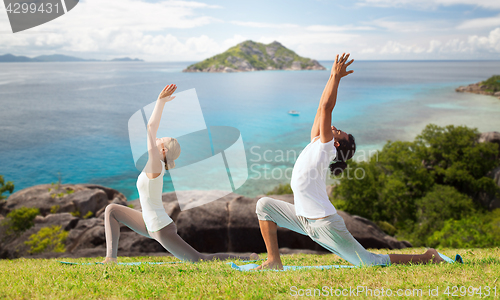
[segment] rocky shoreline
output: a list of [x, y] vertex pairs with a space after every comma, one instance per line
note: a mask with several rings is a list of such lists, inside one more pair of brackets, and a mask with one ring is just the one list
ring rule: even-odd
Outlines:
[[472, 93], [486, 95], [494, 96], [499, 98], [500, 100], [500, 91], [494, 92], [490, 90], [489, 91], [489, 86], [486, 85], [481, 82], [477, 82], [479, 83], [470, 84], [467, 86], [461, 86], [455, 89], [457, 91], [455, 92]]

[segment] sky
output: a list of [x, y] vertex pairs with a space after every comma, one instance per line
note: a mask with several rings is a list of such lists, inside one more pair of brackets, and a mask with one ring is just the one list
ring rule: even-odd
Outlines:
[[203, 1], [107, 0], [81, 0], [77, 6], [63, 16], [42, 25], [14, 34], [11, 29], [5, 7], [0, 5], [0, 55], [8, 53], [32, 57], [50, 54], [64, 54], [89, 59], [109, 59], [126, 56], [154, 62], [167, 61], [198, 61], [222, 52], [247, 39], [267, 44], [276, 40], [299, 55], [319, 60], [333, 60], [337, 53], [348, 52], [357, 60], [500, 60], [500, 0], [362, 0], [344, 1], [322, 0], [261, 0], [243, 1], [237, 0]]

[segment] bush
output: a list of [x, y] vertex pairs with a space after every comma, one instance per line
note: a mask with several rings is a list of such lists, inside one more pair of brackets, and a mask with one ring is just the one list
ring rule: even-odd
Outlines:
[[477, 214], [458, 220], [451, 219], [445, 222], [442, 229], [433, 233], [428, 240], [428, 244], [432, 247], [470, 248], [475, 248], [500, 246], [500, 208], [485, 214]]
[[477, 207], [472, 199], [466, 195], [459, 193], [454, 187], [441, 185], [435, 185], [432, 190], [423, 197], [416, 201], [416, 213], [417, 219], [410, 235], [415, 247], [416, 246], [430, 245], [428, 239], [432, 235], [434, 231], [441, 230], [447, 220], [459, 220], [476, 213]]
[[293, 194], [290, 184], [283, 184], [285, 185], [280, 184], [280, 185], [276, 187], [271, 191], [266, 194], [269, 195], [276, 195], [289, 194]]
[[55, 226], [45, 227], [41, 228], [36, 234], [32, 234], [29, 238], [30, 239], [24, 243], [29, 246], [31, 250], [27, 251], [31, 254], [35, 254], [43, 252], [66, 252], [65, 243], [68, 233], [68, 232], [61, 229], [61, 226]]
[[82, 217], [84, 218], [82, 219], [86, 219], [89, 218], [93, 216], [93, 212], [92, 211], [88, 211], [86, 215]]
[[50, 213], [53, 214], [58, 213], [56, 212], [60, 209], [60, 205], [55, 205], [51, 207]]
[[5, 199], [8, 197], [1, 195], [8, 190], [11, 195], [14, 189], [14, 185], [12, 181], [5, 182], [3, 177], [4, 176], [0, 175], [0, 201], [1, 199]]
[[16, 234], [21, 233], [29, 229], [34, 226], [34, 220], [36, 216], [40, 213], [38, 208], [32, 208], [23, 207], [14, 210], [7, 214], [6, 218], [3, 222], [2, 225], [6, 227], [6, 234]]

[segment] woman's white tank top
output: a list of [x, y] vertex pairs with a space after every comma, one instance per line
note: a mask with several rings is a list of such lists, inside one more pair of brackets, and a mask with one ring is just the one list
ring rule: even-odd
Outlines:
[[137, 185], [142, 211], [142, 215], [147, 229], [151, 232], [157, 231], [168, 225], [173, 221], [165, 211], [162, 201], [163, 179], [165, 171], [165, 164], [162, 160], [162, 171], [160, 175], [153, 179], [149, 179], [144, 171], [138, 176]]

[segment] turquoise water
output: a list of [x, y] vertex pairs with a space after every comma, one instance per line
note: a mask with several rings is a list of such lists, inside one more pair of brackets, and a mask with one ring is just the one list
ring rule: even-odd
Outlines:
[[[310, 130], [321, 94], [329, 75], [329, 71], [274, 71], [218, 74], [181, 72], [189, 63], [116, 62], [112, 63], [1, 63], [0, 77], [0, 174], [15, 183], [16, 191], [37, 184], [56, 182], [60, 176], [63, 183], [91, 183], [105, 185], [119, 190], [131, 200], [137, 198], [135, 183], [139, 172], [135, 169], [128, 139], [127, 121], [134, 112], [155, 100], [160, 90], [168, 83], [176, 83], [179, 91], [195, 88], [208, 126], [233, 126], [240, 130], [245, 146], [250, 177], [237, 192], [249, 196], [265, 193], [279, 183], [288, 183], [294, 161], [309, 139]], [[460, 85], [478, 82], [500, 72], [500, 61], [447, 61], [437, 62], [415, 61], [411, 62], [357, 61], [352, 65], [355, 72], [342, 80], [332, 124], [356, 136], [359, 159], [379, 148], [388, 140], [412, 140], [428, 123], [464, 125], [477, 128], [481, 131], [500, 131], [500, 100], [494, 97], [457, 93], [453, 90]], [[165, 176], [165, 192], [173, 189], [170, 180]], [[288, 115], [289, 110], [299, 110], [300, 116]], [[320, 62], [329, 68], [332, 62]]]

